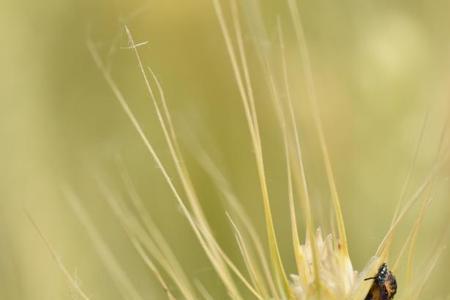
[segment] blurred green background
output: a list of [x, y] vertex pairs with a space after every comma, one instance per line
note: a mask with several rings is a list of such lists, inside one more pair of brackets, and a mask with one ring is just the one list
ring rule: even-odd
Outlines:
[[[41, 239], [24, 214], [24, 208], [29, 211], [71, 272], [76, 275], [92, 299], [120, 299], [120, 295], [98, 257], [86, 233], [60, 192], [60, 186], [70, 185], [77, 194], [130, 279], [147, 299], [162, 299], [161, 289], [135, 253], [115, 217], [99, 194], [95, 178], [99, 175], [119, 196], [124, 194], [116, 162], [118, 155], [130, 173], [150, 212], [192, 277], [205, 281], [208, 288], [220, 295], [221, 288], [163, 179], [94, 63], [86, 47], [89, 38], [95, 42], [103, 58], [109, 61], [113, 76], [169, 169], [173, 171], [167, 149], [135, 60], [127, 45], [121, 21], [129, 26], [137, 42], [149, 41], [140, 50], [146, 64], [152, 66], [162, 82], [181, 142], [204, 208], [219, 241], [239, 264], [239, 255], [224, 212], [226, 206], [208, 178], [192, 157], [193, 144], [204, 148], [220, 166], [260, 232], [264, 236], [262, 212], [253, 157], [241, 103], [218, 24], [210, 0], [167, 1], [45, 0], [40, 1], [0, 0], [0, 7], [0, 131], [2, 139], [0, 150], [0, 285], [0, 299], [70, 299], [71, 294], [62, 275]], [[414, 153], [421, 126], [428, 110], [429, 116], [408, 193], [412, 194], [430, 172], [449, 108], [450, 84], [450, 2], [446, 0], [426, 1], [307, 1], [300, 5], [312, 61], [325, 131], [343, 207], [354, 266], [360, 270], [376, 249], [389, 225]], [[254, 37], [247, 32], [244, 38], [250, 54], [267, 167], [269, 185], [282, 254], [288, 271], [294, 271], [290, 242], [284, 163], [279, 130], [252, 44]], [[287, 31], [288, 57], [305, 150], [305, 158], [317, 215], [328, 231], [329, 196], [311, 116], [304, 99], [304, 81], [285, 2], [272, 0], [262, 4], [270, 36], [275, 38], [275, 17], [280, 14]], [[414, 272], [420, 272], [447, 227], [450, 210], [447, 170], [440, 178], [420, 232]], [[449, 296], [450, 256], [447, 249], [420, 299], [437, 299]], [[402, 224], [394, 249], [401, 245], [417, 213], [415, 207]], [[398, 287], [402, 289], [402, 272], [400, 268]]]

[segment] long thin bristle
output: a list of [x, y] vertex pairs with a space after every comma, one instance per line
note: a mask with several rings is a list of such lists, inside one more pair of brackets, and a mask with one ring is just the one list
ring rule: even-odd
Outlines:
[[257, 294], [256, 295], [258, 299], [268, 299], [268, 294], [263, 282], [262, 278], [258, 270], [255, 262], [250, 255], [248, 250], [244, 239], [241, 233], [229, 214], [226, 214], [232, 226], [235, 233], [236, 240], [238, 244], [240, 251], [248, 272], [250, 275], [253, 284], [257, 290]]
[[340, 243], [340, 248], [344, 256], [348, 257], [348, 245], [343, 215], [335, 181], [332, 167], [320, 116], [317, 98], [309, 53], [306, 43], [306, 39], [304, 34], [303, 27], [300, 20], [300, 16], [296, 2], [293, 0], [288, 0], [289, 6], [300, 51], [300, 54], [304, 68], [304, 74], [306, 79], [306, 83], [308, 98], [313, 109], [313, 118], [319, 140], [328, 181], [331, 194], [331, 197], [335, 212], [336, 219]]
[[[129, 210], [124, 204], [119, 203], [112, 191], [105, 186], [102, 182], [98, 181], [99, 188], [105, 200], [119, 219], [132, 244], [145, 263], [155, 275], [167, 294], [169, 298], [173, 298], [167, 284], [160, 274], [154, 262], [156, 262], [172, 279], [178, 287], [185, 299], [194, 299], [196, 298], [192, 288], [178, 261], [175, 257], [159, 231], [149, 218], [145, 218], [145, 224], [154, 225], [149, 228], [149, 235], [139, 223], [137, 218]], [[130, 190], [130, 198], [136, 198], [134, 192]], [[146, 250], [150, 253], [152, 258], [147, 255]], [[134, 199], [133, 202], [137, 201]]]
[[64, 195], [72, 209], [85, 229], [94, 247], [98, 254], [98, 256], [116, 284], [117, 288], [124, 298], [129, 298], [139, 300], [143, 299], [130, 279], [118, 262], [111, 250], [105, 242], [93, 223], [85, 210], [82, 206], [80, 200], [66, 187], [63, 191]]
[[225, 198], [226, 202], [237, 217], [239, 221], [246, 230], [251, 241], [256, 251], [256, 255], [258, 258], [264, 274], [266, 284], [268, 284], [270, 291], [275, 298], [280, 298], [278, 291], [275, 286], [273, 280], [267, 261], [267, 260], [261, 240], [256, 230], [252, 224], [249, 217], [242, 206], [237, 197], [233, 192], [228, 182], [224, 176], [205, 151], [196, 145], [199, 143], [191, 143], [191, 145], [194, 149], [193, 154], [201, 166], [213, 181], [215, 185]]
[[53, 259], [56, 263], [58, 267], [64, 275], [70, 285], [83, 300], [90, 300], [90, 299], [80, 285], [78, 281], [68, 270], [50, 243], [50, 242], [45, 236], [29, 212], [25, 209], [25, 213], [28, 219], [39, 235], [44, 242], [51, 255]]
[[[244, 79], [239, 66], [238, 56], [240, 56], [242, 67], [245, 70], [247, 69], [245, 56], [242, 50], [240, 27], [238, 22], [238, 18], [236, 10], [236, 3], [231, 2], [233, 9], [233, 20], [238, 42], [238, 55], [236, 52], [227, 26], [225, 21], [220, 2], [215, 0], [213, 2], [225, 42], [229, 57], [232, 65], [235, 78], [242, 100], [247, 121], [249, 128], [255, 157], [263, 203], [265, 220], [272, 265], [274, 269], [276, 277], [279, 283], [283, 288], [284, 292], [289, 299], [293, 299], [293, 297], [280, 256], [273, 220], [270, 203], [261, 144], [253, 96], [248, 97], [252, 92], [250, 82]], [[248, 73], [244, 71], [244, 77], [248, 79]]]

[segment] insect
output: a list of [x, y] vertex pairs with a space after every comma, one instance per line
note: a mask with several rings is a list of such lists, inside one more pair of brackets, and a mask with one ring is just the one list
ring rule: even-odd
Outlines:
[[396, 278], [388, 268], [386, 263], [383, 263], [379, 268], [378, 272], [377, 272], [376, 276], [367, 278], [364, 280], [369, 280], [373, 279], [374, 281], [365, 299], [366, 300], [392, 300], [397, 291], [397, 285]]

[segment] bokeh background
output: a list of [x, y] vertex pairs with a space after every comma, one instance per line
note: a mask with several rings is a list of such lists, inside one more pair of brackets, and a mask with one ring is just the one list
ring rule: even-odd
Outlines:
[[[151, 65], [163, 84], [175, 125], [204, 208], [219, 242], [240, 265], [239, 254], [226, 217], [224, 202], [195, 160], [196, 147], [203, 147], [222, 169], [261, 235], [265, 236], [254, 161], [243, 111], [224, 44], [211, 2], [207, 0], [166, 1], [48, 0], [37, 1], [0, 0], [0, 130], [2, 143], [0, 152], [0, 299], [71, 299], [71, 292], [51, 255], [23, 211], [28, 210], [70, 271], [78, 278], [92, 299], [120, 299], [119, 294], [79, 221], [61, 194], [61, 186], [70, 186], [76, 193], [128, 276], [146, 299], [163, 299], [161, 289], [132, 248], [118, 222], [100, 194], [95, 180], [100, 176], [117, 195], [124, 195], [117, 160], [126, 167], [147, 207], [191, 276], [203, 281], [221, 299], [225, 297], [221, 288], [163, 179], [94, 63], [86, 45], [89, 38], [95, 43], [130, 105], [169, 169], [173, 170], [164, 141], [135, 59], [127, 46], [122, 23], [129, 26], [137, 42], [149, 41], [140, 50], [146, 65]], [[389, 225], [416, 150], [417, 141], [423, 126], [424, 134], [407, 194], [411, 195], [430, 173], [449, 108], [450, 88], [450, 2], [445, 0], [427, 1], [308, 1], [300, 3], [327, 140], [331, 155], [348, 231], [351, 255], [356, 268], [360, 270], [375, 251]], [[275, 39], [275, 19], [279, 14], [285, 27], [291, 76], [305, 151], [305, 158], [317, 215], [325, 231], [329, 230], [329, 194], [309, 108], [305, 103], [305, 88], [286, 3], [282, 1], [261, 1], [269, 35]], [[294, 272], [290, 243], [284, 163], [279, 130], [253, 47], [254, 36], [247, 32], [245, 38], [251, 60], [275, 221], [286, 268]], [[414, 273], [426, 266], [438, 241], [446, 232], [450, 210], [448, 176], [448, 171], [441, 174], [419, 235]], [[450, 255], [447, 249], [420, 299], [446, 299], [449, 295]], [[418, 213], [415, 206], [402, 224], [394, 248], [398, 249]], [[398, 273], [401, 290], [403, 268]]]

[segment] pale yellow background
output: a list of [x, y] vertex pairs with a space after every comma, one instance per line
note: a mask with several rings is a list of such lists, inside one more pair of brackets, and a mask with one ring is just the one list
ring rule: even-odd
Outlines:
[[[61, 187], [68, 185], [76, 192], [129, 278], [146, 299], [163, 299], [162, 291], [131, 246], [114, 216], [98, 192], [95, 177], [101, 177], [117, 195], [125, 195], [115, 161], [120, 155], [148, 208], [192, 278], [199, 278], [219, 299], [224, 298], [223, 290], [180, 212], [170, 191], [92, 60], [86, 46], [89, 37], [97, 44], [103, 58], [110, 56], [112, 74], [169, 169], [173, 171], [164, 141], [135, 60], [127, 47], [121, 21], [129, 26], [137, 42], [149, 41], [140, 50], [146, 64], [151, 65], [162, 81], [177, 130], [202, 202], [220, 243], [242, 267], [239, 254], [224, 213], [224, 205], [207, 177], [192, 158], [193, 145], [204, 147], [221, 167], [264, 238], [263, 221], [254, 163], [242, 107], [212, 5], [208, 0], [165, 1], [47, 0], [38, 1], [0, 0], [0, 7], [0, 177], [0, 299], [70, 299], [70, 290], [44, 244], [25, 216], [24, 208], [30, 212], [63, 261], [93, 299], [120, 299], [118, 291], [99, 259], [85, 231], [61, 194]], [[427, 1], [301, 1], [302, 15], [310, 50], [325, 131], [340, 192], [354, 266], [360, 270], [376, 249], [388, 227], [415, 151], [415, 146], [427, 109], [429, 117], [408, 194], [412, 194], [431, 170], [450, 97], [450, 2], [445, 0]], [[250, 53], [274, 213], [286, 270], [294, 271], [289, 229], [283, 154], [278, 126], [252, 45], [254, 37], [246, 32], [245, 41]], [[329, 230], [329, 196], [309, 109], [305, 103], [303, 77], [285, 3], [281, 1], [265, 1], [264, 10], [269, 31], [274, 39], [276, 15], [280, 15], [287, 32], [288, 57], [305, 150], [305, 158], [317, 215], [325, 230]], [[448, 172], [441, 175], [419, 236], [414, 272], [421, 272], [447, 227], [450, 210]], [[450, 292], [448, 283], [450, 256], [446, 249], [442, 258], [425, 289], [421, 299], [446, 299]], [[418, 211], [416, 206], [402, 224], [394, 250], [400, 246]], [[400, 293], [403, 287], [401, 268], [398, 274]]]

